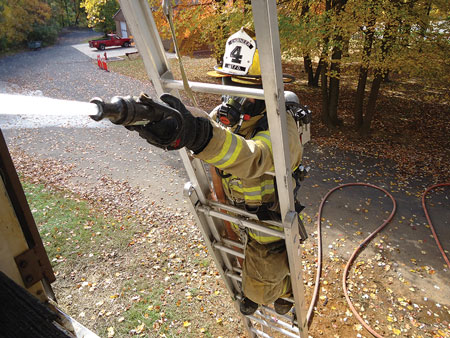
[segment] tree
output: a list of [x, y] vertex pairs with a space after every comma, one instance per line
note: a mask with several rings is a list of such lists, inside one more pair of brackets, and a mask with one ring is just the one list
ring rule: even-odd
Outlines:
[[[326, 11], [332, 15], [330, 15], [333, 29], [333, 33], [328, 36], [326, 41], [327, 43], [324, 50], [323, 65], [321, 71], [322, 113], [322, 122], [331, 127], [340, 125], [342, 122], [338, 117], [338, 103], [340, 86], [341, 64], [344, 37], [343, 27], [339, 25], [338, 20], [348, 0], [338, 0], [336, 1], [326, 0]], [[331, 51], [331, 59], [325, 58], [328, 51]]]
[[70, 26], [76, 26], [86, 21], [86, 16], [84, 12], [81, 8], [81, 0], [53, 0], [48, 2], [49, 3], [54, 13], [54, 17], [58, 20], [58, 22], [61, 27]]
[[[360, 57], [360, 65], [358, 83], [355, 99], [354, 116], [355, 127], [364, 135], [368, 135], [376, 110], [376, 104], [381, 85], [390, 72], [401, 73], [410, 77], [421, 78], [427, 81], [440, 82], [438, 86], [448, 86], [449, 76], [449, 35], [448, 22], [445, 17], [448, 12], [448, 4], [430, 1], [413, 1], [409, 2], [397, 1], [361, 2], [352, 8], [360, 19], [364, 39], [359, 48], [362, 52], [354, 55]], [[364, 106], [366, 82], [370, 73], [372, 73], [372, 82], [365, 109]]]
[[[221, 61], [225, 42], [231, 34], [237, 31], [243, 26], [251, 28], [252, 14], [248, 9], [249, 7], [248, 0], [236, 0], [231, 2], [226, 0], [200, 0], [196, 2], [189, 0], [179, 0], [174, 8], [174, 24], [180, 49], [183, 54], [189, 54], [200, 48], [212, 48], [217, 62]], [[156, 24], [163, 39], [171, 39], [169, 27], [166, 19], [162, 12], [159, 0], [148, 0], [152, 9]]]
[[[279, 8], [280, 38], [285, 57], [302, 57], [305, 71], [308, 76], [308, 85], [317, 86], [318, 75], [313, 70], [313, 60], [318, 58], [317, 67], [321, 74], [322, 110], [322, 120], [328, 127], [339, 126], [343, 121], [338, 117], [340, 84], [342, 72], [346, 73], [347, 77], [358, 80], [355, 97], [354, 124], [363, 135], [368, 133], [377, 109], [376, 104], [382, 85], [388, 78], [388, 74], [400, 74], [426, 81], [429, 85], [436, 84], [443, 88], [448, 87], [449, 69], [449, 23], [448, 16], [450, 4], [443, 0], [371, 0], [367, 1], [351, 0], [292, 0], [281, 2]], [[370, 91], [365, 90], [370, 82]]]
[[238, 31], [241, 27], [245, 27], [254, 31], [253, 18], [250, 8], [252, 3], [248, 0], [236, 0], [232, 1], [218, 0], [213, 3], [213, 11], [209, 17], [205, 17], [203, 21], [202, 20], [205, 29], [202, 33], [202, 38], [204, 41], [208, 39], [213, 43], [214, 51], [214, 55], [219, 65], [222, 62], [225, 44], [230, 35]]
[[13, 45], [18, 45], [27, 40], [28, 34], [38, 25], [46, 25], [51, 17], [51, 9], [46, 2], [35, 0], [5, 0], [0, 8], [1, 12], [0, 38], [3, 42], [3, 48]]
[[[282, 4], [280, 7], [279, 23], [280, 29], [280, 40], [285, 57], [302, 57], [304, 69], [308, 76], [308, 86], [318, 87], [319, 83], [319, 78], [324, 60], [320, 57], [323, 46], [327, 44], [326, 32], [323, 28], [326, 22], [325, 7], [324, 1], [293, 0]], [[313, 59], [320, 58], [316, 70], [313, 69]]]
[[[319, 77], [321, 73], [324, 61], [323, 58], [320, 58], [316, 71], [314, 73], [312, 60], [310, 54], [311, 53], [305, 53], [303, 57], [305, 70], [308, 75], [308, 86], [317, 87], [318, 87]], [[308, 1], [306, 1], [302, 6], [300, 16], [305, 18], [306, 14], [310, 11], [310, 5]]]
[[107, 34], [115, 31], [116, 29], [115, 23], [113, 19], [114, 14], [118, 11], [120, 7], [117, 0], [81, 0], [80, 6], [85, 9], [86, 15], [87, 13], [88, 26], [92, 27], [96, 30]]
[[[343, 51], [351, 34], [354, 25], [352, 20], [344, 21], [347, 0], [294, 0], [286, 3], [281, 9], [280, 22], [280, 37], [283, 51], [286, 56], [302, 57], [305, 71], [308, 75], [308, 86], [318, 86], [319, 74], [321, 79], [322, 105], [322, 120], [328, 127], [339, 126], [342, 122], [338, 117], [338, 105], [341, 69]], [[319, 59], [315, 74], [313, 70], [313, 58]]]

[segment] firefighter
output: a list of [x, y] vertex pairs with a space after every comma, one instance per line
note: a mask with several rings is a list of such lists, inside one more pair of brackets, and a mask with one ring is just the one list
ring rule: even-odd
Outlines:
[[[179, 111], [183, 117], [181, 124], [173, 119], [168, 118], [142, 126], [128, 128], [135, 130], [150, 143], [158, 147], [170, 150], [186, 147], [192, 151], [194, 156], [214, 166], [220, 174], [225, 194], [230, 204], [241, 207], [248, 211], [257, 215], [259, 220], [281, 220], [275, 182], [275, 176], [266, 173], [274, 170], [272, 147], [267, 122], [265, 102], [260, 100], [224, 95], [221, 104], [212, 111], [209, 118], [193, 116], [179, 99], [169, 94], [163, 94], [160, 99], [173, 108]], [[278, 314], [285, 314], [291, 309], [292, 303], [281, 298], [291, 296], [288, 259], [285, 243], [283, 239], [250, 229], [239, 229], [237, 225], [233, 225], [245, 244], [245, 256], [242, 275], [243, 298], [240, 303], [240, 310], [245, 316], [255, 312], [259, 304], [273, 304]], [[222, 67], [216, 67], [209, 75], [221, 78], [223, 84], [257, 88], [262, 88], [259, 56], [254, 35], [251, 31], [242, 28], [227, 40]], [[300, 164], [303, 150], [294, 118], [288, 114], [287, 122], [292, 171], [296, 170]], [[144, 105], [147, 98], [144, 94], [140, 99]], [[291, 81], [292, 77], [284, 76], [286, 81]]]

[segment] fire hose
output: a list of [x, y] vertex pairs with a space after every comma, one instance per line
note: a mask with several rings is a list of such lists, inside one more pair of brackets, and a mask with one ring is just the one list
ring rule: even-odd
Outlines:
[[432, 190], [436, 188], [446, 186], [450, 186], [450, 183], [442, 183], [440, 184], [436, 184], [426, 189], [426, 190], [422, 196], [422, 206], [429, 225], [433, 236], [442, 256], [444, 259], [446, 263], [450, 270], [450, 262], [448, 257], [443, 249], [435, 230], [428, 212], [425, 201], [426, 195]]
[[[383, 336], [376, 332], [371, 326], [367, 324], [359, 314], [353, 304], [348, 294], [347, 283], [348, 272], [354, 261], [358, 255], [373, 238], [375, 235], [388, 225], [394, 216], [396, 211], [396, 202], [392, 195], [389, 192], [382, 188], [368, 183], [348, 183], [336, 187], [328, 191], [328, 193], [323, 197], [319, 208], [317, 221], [318, 243], [318, 258], [315, 285], [311, 302], [307, 314], [307, 322], [309, 323], [311, 319], [315, 304], [317, 300], [320, 283], [320, 279], [322, 267], [322, 253], [321, 230], [321, 219], [323, 207], [327, 199], [335, 191], [350, 186], [367, 186], [381, 191], [389, 197], [394, 205], [388, 218], [358, 245], [347, 262], [343, 273], [342, 282], [343, 290], [347, 303], [355, 317], [367, 331], [377, 338], [383, 338]], [[440, 242], [429, 215], [425, 202], [426, 195], [432, 190], [439, 187], [450, 186], [450, 183], [442, 183], [429, 186], [422, 195], [422, 206], [433, 236], [440, 251], [450, 270], [450, 262]]]

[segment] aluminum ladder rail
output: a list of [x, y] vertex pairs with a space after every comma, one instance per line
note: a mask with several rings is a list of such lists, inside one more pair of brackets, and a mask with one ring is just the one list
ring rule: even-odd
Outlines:
[[[241, 316], [247, 331], [251, 337], [271, 337], [267, 332], [277, 332], [289, 337], [308, 338], [308, 332], [304, 299], [300, 238], [298, 227], [299, 218], [295, 211], [288, 140], [285, 132], [287, 128], [281, 65], [281, 57], [276, 6], [275, 0], [251, 0], [261, 65], [264, 90], [240, 87], [235, 87], [195, 82], [188, 82], [192, 91], [221, 95], [226, 94], [265, 100], [274, 156], [275, 172], [282, 216], [282, 222], [265, 222], [284, 228], [283, 233], [262, 226], [256, 221], [256, 216], [239, 209], [210, 200], [210, 180], [201, 161], [192, 157], [185, 149], [180, 150], [180, 154], [191, 182], [186, 183], [184, 191], [203, 236], [207, 247], [212, 256], [239, 313], [239, 296], [241, 292], [241, 269], [237, 265], [236, 257], [243, 258], [243, 244], [224, 238], [223, 219], [251, 228], [260, 230], [285, 239], [288, 253], [293, 292], [296, 314], [296, 326], [292, 326], [293, 316], [279, 316], [272, 308], [263, 306], [252, 316]], [[158, 96], [165, 92], [179, 97], [178, 90], [184, 89], [182, 81], [174, 80], [168, 64], [164, 49], [147, 0], [119, 0], [123, 12], [132, 33], [148, 74], [152, 81]], [[226, 214], [227, 210], [235, 215]]]

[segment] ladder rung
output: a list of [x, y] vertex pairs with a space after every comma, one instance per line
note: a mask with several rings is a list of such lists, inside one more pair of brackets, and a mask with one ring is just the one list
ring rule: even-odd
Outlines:
[[[290, 317], [286, 315], [282, 315], [278, 314], [275, 310], [271, 308], [266, 306], [262, 306], [263, 310], [268, 312], [276, 316], [277, 319], [276, 324], [282, 326], [287, 329], [292, 331], [297, 334], [298, 334], [299, 331], [297, 326], [292, 326], [293, 325], [288, 323], [292, 323], [292, 317]], [[267, 316], [262, 313], [261, 311], [257, 310], [256, 314], [263, 317], [267, 319]], [[297, 321], [294, 321], [294, 324], [296, 325]], [[280, 318], [282, 319], [284, 320], [280, 320]]]
[[272, 338], [271, 336], [261, 331], [256, 329], [257, 328], [252, 327], [251, 330], [252, 332], [256, 334], [260, 337], [267, 338]]
[[218, 211], [212, 210], [211, 208], [203, 206], [199, 206], [196, 210], [205, 214], [209, 216], [215, 217], [220, 219], [238, 224], [264, 233], [273, 236], [280, 237], [281, 239], [285, 239], [285, 235], [284, 232], [279, 231], [272, 229], [266, 227], [250, 221], [245, 220], [241, 218], [223, 213]]
[[230, 271], [228, 271], [227, 270], [226, 275], [229, 277], [240, 282], [242, 282], [242, 278], [241, 276]]
[[[292, 323], [292, 317], [290, 317], [286, 315], [282, 315], [278, 314], [275, 310], [269, 307], [264, 305], [260, 305], [260, 307], [264, 309], [264, 311], [266, 311], [274, 315], [278, 320], [276, 323], [298, 334], [299, 331], [297, 325], [297, 320], [293, 321], [295, 326], [293, 328], [291, 324], [288, 323]], [[235, 279], [239, 281], [243, 281], [240, 275], [234, 274], [230, 271], [226, 271], [227, 276], [231, 278]], [[267, 318], [267, 316], [263, 314], [259, 309], [255, 313], [262, 317], [266, 318], [267, 319], [272, 320], [271, 318]], [[238, 294], [236, 297], [238, 300], [242, 300], [242, 296]], [[292, 302], [294, 301], [289, 298], [284, 298], [282, 299], [287, 299]], [[280, 318], [284, 320], [279, 320]], [[232, 269], [235, 270], [235, 268]]]
[[[215, 208], [216, 209], [221, 209], [234, 213], [234, 214], [243, 216], [251, 219], [258, 220], [257, 214], [253, 214], [246, 211], [240, 208], [221, 203], [219, 202], [208, 200], [208, 205]], [[283, 223], [282, 222], [272, 221], [264, 221], [265, 224], [273, 225], [274, 226], [283, 227]]]
[[270, 325], [267, 321], [256, 317], [252, 315], [246, 317], [264, 326], [269, 327], [274, 330], [284, 334], [285, 335], [289, 337], [298, 338], [298, 334], [291, 332], [279, 327], [272, 325]]
[[[263, 89], [251, 88], [240, 87], [234, 86], [230, 86], [207, 83], [197, 82], [188, 81], [190, 89], [195, 92], [199, 92], [222, 95], [227, 94], [229, 95], [246, 97], [264, 100], [264, 93]], [[161, 79], [162, 84], [165, 88], [170, 89], [184, 90], [184, 86], [182, 80], [165, 79]]]
[[234, 214], [243, 216], [252, 219], [256, 220], [258, 219], [256, 215], [248, 212], [246, 211], [241, 208], [236, 207], [226, 204], [210, 200], [208, 200], [208, 205], [215, 208], [216, 209], [221, 209], [234, 213]]
[[222, 241], [229, 246], [238, 248], [243, 250], [244, 249], [244, 245], [240, 242], [237, 242], [226, 238], [222, 238]]
[[228, 253], [238, 257], [244, 259], [244, 254], [235, 250], [231, 248], [229, 248], [225, 246], [218, 243], [214, 243], [213, 246], [217, 249]]
[[233, 269], [233, 271], [237, 272], [238, 274], [242, 274], [242, 269], [238, 267], [234, 266]]

